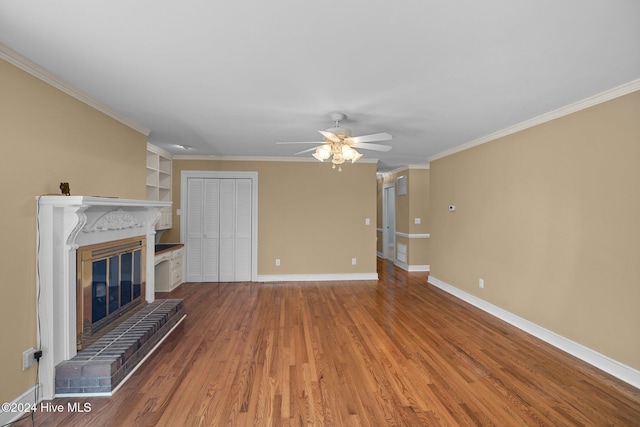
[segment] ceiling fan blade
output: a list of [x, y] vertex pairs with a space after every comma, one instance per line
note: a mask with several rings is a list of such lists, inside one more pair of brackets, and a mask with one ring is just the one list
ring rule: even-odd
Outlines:
[[295, 153], [293, 154], [296, 155], [302, 154], [316, 150], [319, 147], [323, 145], [321, 145], [308, 149]]
[[326, 139], [332, 142], [340, 142], [340, 138], [334, 134], [330, 132], [324, 131], [319, 131]]
[[384, 152], [389, 151], [393, 148], [391, 146], [376, 144], [364, 143], [361, 142], [357, 143], [351, 143], [350, 146], [354, 148], [358, 148], [363, 149], [378, 151], [382, 151]]
[[[385, 133], [379, 133], [377, 134], [373, 134], [354, 137], [349, 138], [352, 142], [357, 143], [380, 141], [392, 140], [393, 138], [391, 134]], [[365, 147], [360, 147], [363, 148]]]
[[277, 142], [275, 143], [281, 145], [286, 144], [324, 144], [324, 142], [318, 141], [307, 141], [303, 142]]

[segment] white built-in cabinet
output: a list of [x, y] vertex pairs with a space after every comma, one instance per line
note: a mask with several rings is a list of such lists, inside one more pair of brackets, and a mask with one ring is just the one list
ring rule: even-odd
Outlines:
[[[169, 153], [151, 144], [147, 144], [146, 159], [146, 199], [157, 201], [172, 201], [172, 155]], [[171, 207], [165, 207], [161, 209], [161, 215], [159, 220], [156, 225], [156, 230], [162, 230], [172, 228], [172, 211]]]
[[184, 252], [184, 247], [177, 247], [176, 249], [164, 251], [155, 255], [155, 292], [167, 292], [171, 291], [184, 282], [183, 266]]
[[251, 280], [252, 264], [252, 180], [247, 178], [187, 178], [186, 251], [187, 282], [235, 282]]

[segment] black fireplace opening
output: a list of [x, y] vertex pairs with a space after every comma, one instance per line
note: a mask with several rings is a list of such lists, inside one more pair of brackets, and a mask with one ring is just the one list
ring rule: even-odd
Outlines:
[[95, 323], [123, 309], [141, 296], [141, 249], [133, 252], [128, 252], [101, 260], [93, 261], [92, 300], [92, 323]]
[[95, 334], [112, 323], [123, 315], [144, 302], [146, 238], [142, 236], [137, 238], [97, 245], [83, 247], [78, 250], [78, 284], [77, 303], [78, 349], [82, 348], [87, 342], [96, 340]]

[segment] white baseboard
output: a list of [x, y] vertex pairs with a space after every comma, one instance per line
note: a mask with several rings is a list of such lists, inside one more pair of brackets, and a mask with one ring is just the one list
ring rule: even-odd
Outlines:
[[410, 272], [429, 272], [430, 270], [430, 265], [409, 265], [403, 262], [396, 260], [394, 263], [395, 265], [404, 270]]
[[343, 274], [295, 274], [273, 275], [258, 275], [258, 282], [272, 282], [313, 281], [334, 281], [367, 280], [378, 280], [378, 273], [345, 273]]
[[[38, 397], [36, 402], [36, 388], [41, 389], [39, 384], [33, 386], [11, 402], [8, 402], [9, 405], [14, 406], [18, 408], [31, 407], [35, 405], [38, 410], [39, 408], [39, 404], [42, 400], [42, 392], [39, 389], [37, 394]], [[16, 412], [6, 412], [0, 409], [0, 426], [4, 426], [6, 424], [12, 423], [30, 411]]]
[[621, 363], [580, 344], [496, 306], [436, 278], [431, 276], [427, 282], [456, 297], [538, 338], [557, 348], [578, 358], [601, 370], [606, 372], [623, 381], [635, 387], [640, 389], [640, 371]]

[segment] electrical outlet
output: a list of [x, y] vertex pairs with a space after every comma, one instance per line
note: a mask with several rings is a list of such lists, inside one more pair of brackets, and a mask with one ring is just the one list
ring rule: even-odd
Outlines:
[[357, 264], [357, 260], [356, 258], [352, 258], [352, 265], [356, 265]]
[[421, 218], [414, 218], [414, 224], [418, 225], [421, 224]]
[[479, 280], [479, 286], [480, 288], [484, 288], [484, 281], [481, 277]]
[[370, 218], [365, 218], [365, 225], [370, 225]]
[[35, 348], [31, 348], [23, 352], [23, 370], [27, 369], [34, 364], [36, 360], [35, 359], [34, 355], [36, 351], [36, 349]]
[[278, 266], [280, 266], [280, 259], [276, 259], [275, 261], [275, 265]]

